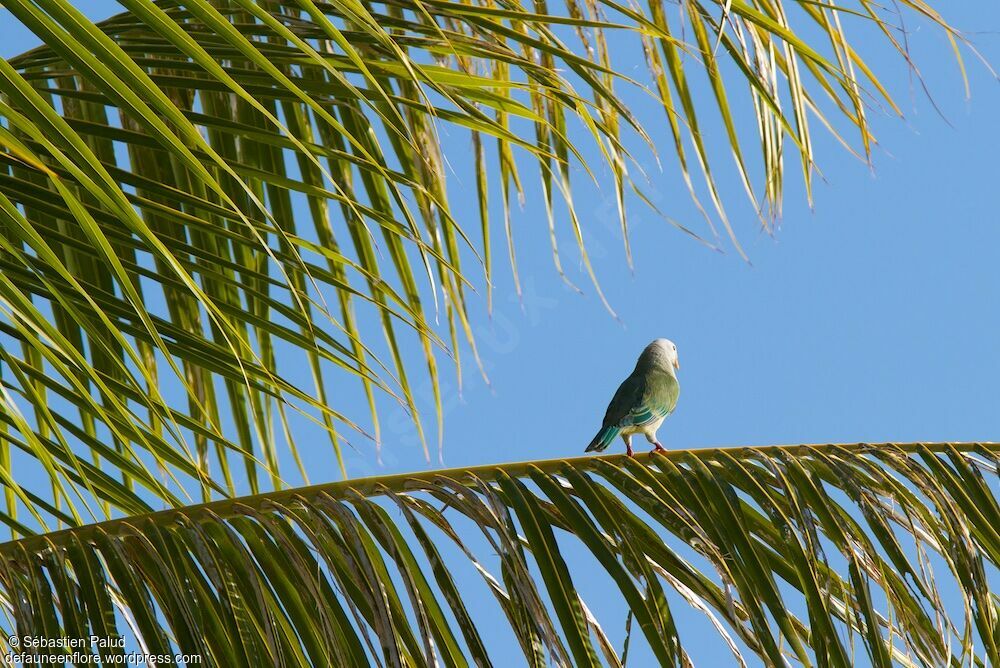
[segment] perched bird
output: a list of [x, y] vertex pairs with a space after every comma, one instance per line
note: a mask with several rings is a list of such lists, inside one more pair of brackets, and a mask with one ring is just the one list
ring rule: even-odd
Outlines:
[[632, 457], [631, 436], [641, 432], [654, 447], [654, 451], [665, 451], [656, 438], [656, 432], [663, 421], [675, 408], [679, 394], [679, 385], [675, 372], [679, 367], [676, 344], [663, 338], [653, 341], [643, 350], [632, 373], [618, 388], [608, 407], [600, 430], [585, 451], [604, 451], [619, 435], [625, 441], [628, 456]]

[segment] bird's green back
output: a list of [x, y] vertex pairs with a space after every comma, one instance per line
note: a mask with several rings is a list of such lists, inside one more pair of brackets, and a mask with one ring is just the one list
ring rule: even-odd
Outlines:
[[679, 396], [679, 384], [673, 375], [657, 369], [637, 369], [620, 385], [609, 405], [603, 423], [604, 427], [613, 425], [624, 426], [642, 424], [650, 419], [667, 415], [674, 410]]

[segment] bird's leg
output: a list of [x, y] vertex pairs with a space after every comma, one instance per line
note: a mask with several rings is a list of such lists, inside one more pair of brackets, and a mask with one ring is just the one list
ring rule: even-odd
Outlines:
[[653, 453], [665, 453], [666, 451], [660, 443], [656, 439], [655, 433], [646, 433], [645, 435], [648, 442], [654, 445]]
[[634, 452], [630, 444], [626, 442], [626, 455], [631, 458], [634, 458]]

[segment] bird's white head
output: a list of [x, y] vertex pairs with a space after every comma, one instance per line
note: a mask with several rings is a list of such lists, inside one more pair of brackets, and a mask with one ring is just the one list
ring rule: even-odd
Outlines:
[[677, 347], [672, 341], [664, 338], [660, 338], [653, 341], [645, 348], [639, 358], [638, 365], [643, 366], [653, 366], [658, 367], [672, 374], [674, 370], [680, 368], [678, 356]]

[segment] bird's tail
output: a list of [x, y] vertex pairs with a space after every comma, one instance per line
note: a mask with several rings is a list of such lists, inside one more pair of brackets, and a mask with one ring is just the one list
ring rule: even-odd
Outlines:
[[603, 451], [618, 437], [621, 431], [617, 426], [610, 425], [601, 429], [591, 442], [586, 449], [587, 452], [594, 451]]

